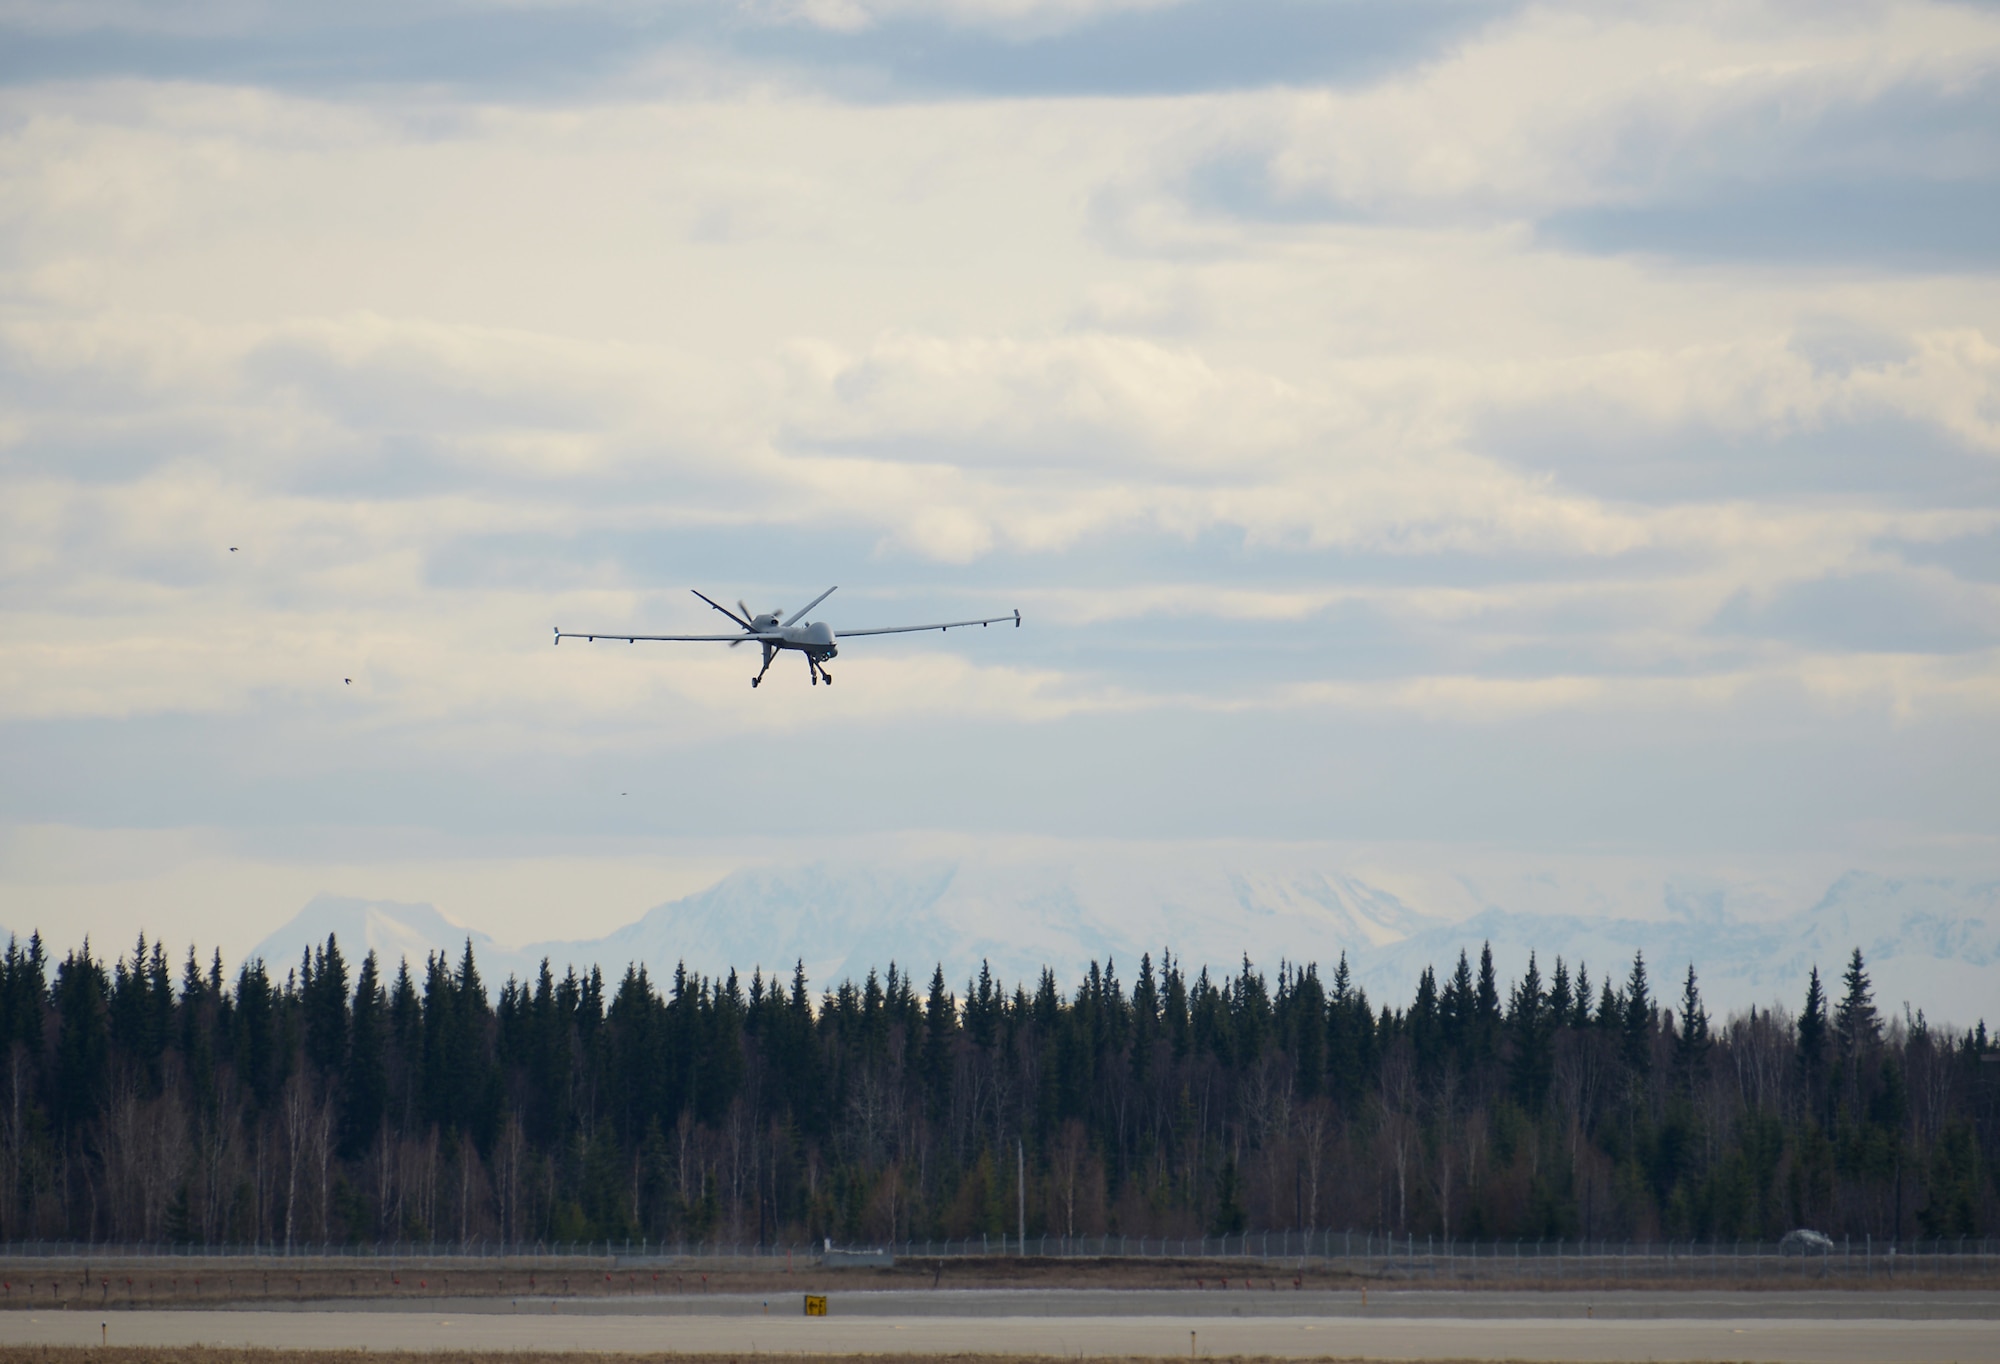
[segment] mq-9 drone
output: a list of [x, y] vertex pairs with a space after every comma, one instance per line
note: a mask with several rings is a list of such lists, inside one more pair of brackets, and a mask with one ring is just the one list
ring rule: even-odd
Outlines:
[[917, 625], [836, 631], [824, 622], [802, 622], [804, 616], [838, 588], [832, 587], [804, 607], [781, 620], [782, 610], [753, 615], [743, 601], [738, 601], [739, 615], [695, 590], [694, 595], [742, 627], [742, 633], [706, 635], [653, 635], [599, 632], [593, 633], [555, 631], [555, 644], [563, 638], [579, 638], [594, 642], [600, 640], [687, 642], [726, 642], [732, 647], [745, 642], [759, 643], [763, 652], [763, 667], [750, 681], [753, 688], [759, 686], [777, 654], [788, 649], [804, 653], [814, 685], [834, 680], [825, 668], [826, 662], [838, 656], [838, 641], [850, 637], [933, 631], [1010, 622], [1020, 627], [1020, 611], [999, 617]]

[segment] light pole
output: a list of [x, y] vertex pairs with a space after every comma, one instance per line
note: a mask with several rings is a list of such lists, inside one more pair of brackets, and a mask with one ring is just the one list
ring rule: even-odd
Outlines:
[[1017, 1192], [1018, 1230], [1020, 1254], [1025, 1259], [1025, 1166], [1024, 1139], [1017, 1137]]

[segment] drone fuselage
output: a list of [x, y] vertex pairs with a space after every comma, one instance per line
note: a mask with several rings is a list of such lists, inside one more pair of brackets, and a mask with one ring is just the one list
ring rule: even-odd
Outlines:
[[823, 622], [808, 622], [796, 625], [779, 627], [774, 631], [780, 637], [772, 642], [776, 648], [803, 651], [821, 660], [837, 656], [836, 634], [830, 626]]

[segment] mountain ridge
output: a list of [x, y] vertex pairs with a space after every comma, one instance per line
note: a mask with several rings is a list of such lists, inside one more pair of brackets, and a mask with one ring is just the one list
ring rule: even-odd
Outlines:
[[1376, 1003], [1405, 1003], [1424, 965], [1448, 971], [1461, 950], [1475, 957], [1489, 943], [1503, 981], [1518, 978], [1534, 952], [1546, 980], [1558, 955], [1573, 969], [1587, 961], [1594, 981], [1623, 981], [1635, 952], [1644, 951], [1656, 994], [1668, 999], [1692, 962], [1712, 1011], [1797, 1003], [1812, 965], [1833, 979], [1855, 945], [1863, 950], [1883, 1009], [1922, 1008], [1936, 1021], [1967, 1025], [1993, 1012], [2000, 995], [2000, 880], [1889, 876], [1850, 868], [1805, 907], [1763, 920], [1732, 913], [1721, 890], [1692, 895], [1666, 882], [1655, 917], [1528, 911], [1491, 902], [1460, 919], [1425, 912], [1393, 891], [1342, 870], [1238, 867], [1171, 855], [1150, 869], [1115, 858], [1090, 865], [970, 857], [822, 860], [742, 868], [700, 891], [662, 903], [603, 937], [505, 946], [425, 905], [319, 895], [252, 951], [277, 969], [334, 932], [355, 961], [368, 949], [417, 962], [434, 950], [454, 960], [469, 938], [489, 986], [511, 975], [530, 980], [545, 956], [555, 970], [600, 968], [614, 977], [633, 964], [663, 976], [682, 963], [703, 974], [789, 976], [797, 962], [819, 988], [896, 964], [926, 977], [939, 964], [956, 990], [986, 962], [1008, 983], [1031, 984], [1045, 965], [1067, 986], [1093, 961], [1116, 962], [1129, 981], [1143, 952], [1233, 974], [1246, 956], [1261, 970], [1311, 962], [1327, 975], [1344, 953], [1354, 977]]

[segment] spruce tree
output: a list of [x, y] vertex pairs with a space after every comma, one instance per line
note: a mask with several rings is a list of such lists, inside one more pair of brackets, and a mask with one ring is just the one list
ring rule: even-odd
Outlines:
[[1615, 1034], [1622, 1032], [1626, 1017], [1624, 1000], [1608, 978], [1601, 985], [1594, 1021], [1597, 1028], [1606, 1033]]
[[0, 999], [0, 1044], [9, 1048], [18, 1041], [31, 1056], [40, 1054], [44, 1035], [44, 1008], [47, 996], [46, 959], [39, 932], [31, 935], [25, 951], [11, 935], [4, 965], [4, 999]]
[[54, 1001], [59, 1022], [53, 1108], [59, 1131], [77, 1134], [100, 1113], [108, 1099], [111, 1086], [112, 1051], [108, 1013], [108, 982], [102, 966], [92, 959], [87, 937], [80, 950], [68, 954], [55, 973]]
[[1463, 1066], [1472, 1047], [1476, 1016], [1476, 993], [1473, 976], [1466, 951], [1461, 950], [1456, 967], [1441, 994], [1438, 1011], [1441, 1034], [1445, 1046]]
[[373, 1141], [385, 1112], [387, 1097], [387, 1007], [379, 976], [377, 953], [370, 951], [361, 965], [354, 994], [348, 1052], [342, 1092], [340, 1148], [345, 1158], [358, 1158]]
[[1881, 1023], [1872, 999], [1871, 983], [1865, 969], [1861, 951], [1858, 946], [1853, 950], [1849, 965], [1843, 977], [1845, 993], [1835, 1012], [1835, 1033], [1843, 1058], [1851, 1058], [1875, 1046], [1880, 1041]]
[[[423, 1022], [422, 1008], [407, 957], [399, 959], [397, 977], [390, 993], [389, 1014], [392, 1049], [391, 1090], [395, 1122], [399, 1129], [414, 1130], [422, 1110], [422, 1070]], [[560, 1103], [567, 1095], [551, 1096], [550, 1102]]]
[[1352, 982], [1346, 954], [1343, 950], [1336, 967], [1327, 1012], [1327, 1062], [1330, 1085], [1334, 1099], [1344, 1106], [1356, 1103], [1361, 1092], [1362, 1080], [1363, 1035], [1369, 1024], [1365, 999], [1358, 999]]
[[1796, 1024], [1797, 1047], [1802, 1068], [1808, 1077], [1817, 1076], [1824, 1065], [1828, 1026], [1826, 999], [1816, 963], [1811, 970], [1806, 997]]
[[997, 1039], [999, 1018], [1004, 1002], [1004, 990], [997, 986], [988, 961], [983, 957], [977, 981], [969, 981], [964, 1013], [965, 1030], [973, 1045], [982, 1051], [989, 1050]]
[[[742, 1038], [745, 1006], [741, 986], [733, 968], [723, 982], [712, 991], [702, 1021], [700, 1084], [695, 1097], [697, 1111], [704, 1121], [713, 1122], [726, 1112], [742, 1088], [746, 1065]], [[852, 997], [852, 985], [843, 984]]]
[[1164, 1020], [1173, 1058], [1177, 1062], [1186, 1058], [1192, 1048], [1192, 1024], [1187, 985], [1182, 965], [1163, 951], [1162, 966], [1164, 977]]
[[183, 972], [178, 1008], [178, 1044], [192, 1090], [197, 1109], [206, 1114], [215, 1099], [214, 1001], [204, 978], [195, 948], [190, 945]]
[[1551, 1003], [1543, 993], [1535, 955], [1532, 951], [1526, 972], [1512, 994], [1509, 1023], [1513, 1046], [1511, 1073], [1512, 1086], [1516, 1100], [1530, 1114], [1539, 1113], [1545, 1100], [1553, 1069], [1553, 1041]]
[[1708, 1016], [1700, 996], [1694, 965], [1690, 962], [1684, 984], [1680, 1010], [1680, 1027], [1675, 1040], [1675, 1067], [1677, 1080], [1685, 1090], [1692, 1089], [1705, 1063], [1711, 1042]]
[[1142, 1086], [1147, 1082], [1154, 1059], [1153, 1054], [1161, 1028], [1161, 1004], [1159, 988], [1150, 953], [1144, 953], [1132, 998], [1133, 1036], [1131, 1051], [1131, 1072], [1134, 1082]]
[[1633, 964], [1623, 995], [1623, 1015], [1621, 1029], [1621, 1055], [1628, 1069], [1635, 1075], [1642, 1077], [1651, 1072], [1651, 1042], [1654, 1024], [1653, 1008], [1642, 951], [1635, 952]]
[[312, 952], [310, 959], [311, 974], [302, 992], [301, 1011], [303, 1016], [306, 1058], [317, 1073], [329, 1077], [336, 1076], [343, 1067], [346, 1055], [348, 1018], [347, 968], [334, 936], [330, 934], [325, 944]]
[[1430, 1074], [1441, 1066], [1444, 1037], [1439, 994], [1433, 969], [1427, 965], [1420, 975], [1415, 997], [1406, 1018], [1406, 1025], [1419, 1074]]
[[1327, 1072], [1327, 1051], [1329, 1020], [1326, 996], [1315, 967], [1309, 967], [1298, 976], [1287, 994], [1287, 1010], [1291, 1017], [1290, 1042], [1294, 1058], [1295, 1080], [1300, 1098], [1310, 1100], [1318, 1094]]
[[151, 1015], [147, 1032], [155, 1047], [151, 1063], [158, 1068], [173, 1039], [174, 1008], [175, 998], [170, 971], [161, 940], [155, 939], [147, 964], [148, 987], [147, 1002]]
[[1849, 965], [1843, 977], [1844, 995], [1834, 1012], [1833, 1031], [1841, 1067], [1842, 1095], [1850, 1113], [1861, 1108], [1866, 1087], [1863, 1081], [1864, 1064], [1873, 1054], [1880, 1041], [1881, 1023], [1872, 998], [1872, 989], [1858, 945], [1852, 952]]
[[111, 1047], [131, 1065], [132, 1075], [146, 1096], [158, 1095], [163, 1083], [163, 1058], [170, 1037], [152, 997], [155, 981], [149, 966], [149, 943], [142, 931], [129, 962], [122, 959], [113, 964], [107, 1003]]
[[1568, 1026], [1574, 1001], [1570, 978], [1563, 958], [1559, 955], [1556, 960], [1548, 996], [1548, 1009], [1553, 1026]]
[[950, 1108], [953, 1074], [953, 1043], [957, 1030], [956, 1002], [947, 990], [941, 964], [934, 972], [925, 1008], [922, 1062], [923, 1079], [933, 1121], [941, 1121]]
[[[886, 1058], [888, 1029], [886, 998], [878, 972], [872, 967], [866, 977], [861, 994], [859, 1008], [860, 1054], [864, 1061], [874, 1063]], [[754, 1013], [755, 1003], [760, 986], [753, 978], [750, 1010]]]
[[278, 1014], [280, 1000], [262, 960], [253, 958], [240, 968], [233, 996], [231, 1026], [234, 1058], [238, 1075], [247, 1088], [253, 1112], [262, 1113], [271, 1110], [289, 1072]]
[[1569, 1026], [1579, 1031], [1585, 1030], [1590, 1026], [1592, 1001], [1589, 975], [1586, 962], [1579, 961], [1574, 988], [1574, 1004]]
[[1474, 997], [1473, 1022], [1470, 1038], [1471, 1057], [1476, 1064], [1492, 1060], [1497, 1049], [1501, 1020], [1500, 998], [1490, 942], [1483, 943]]

